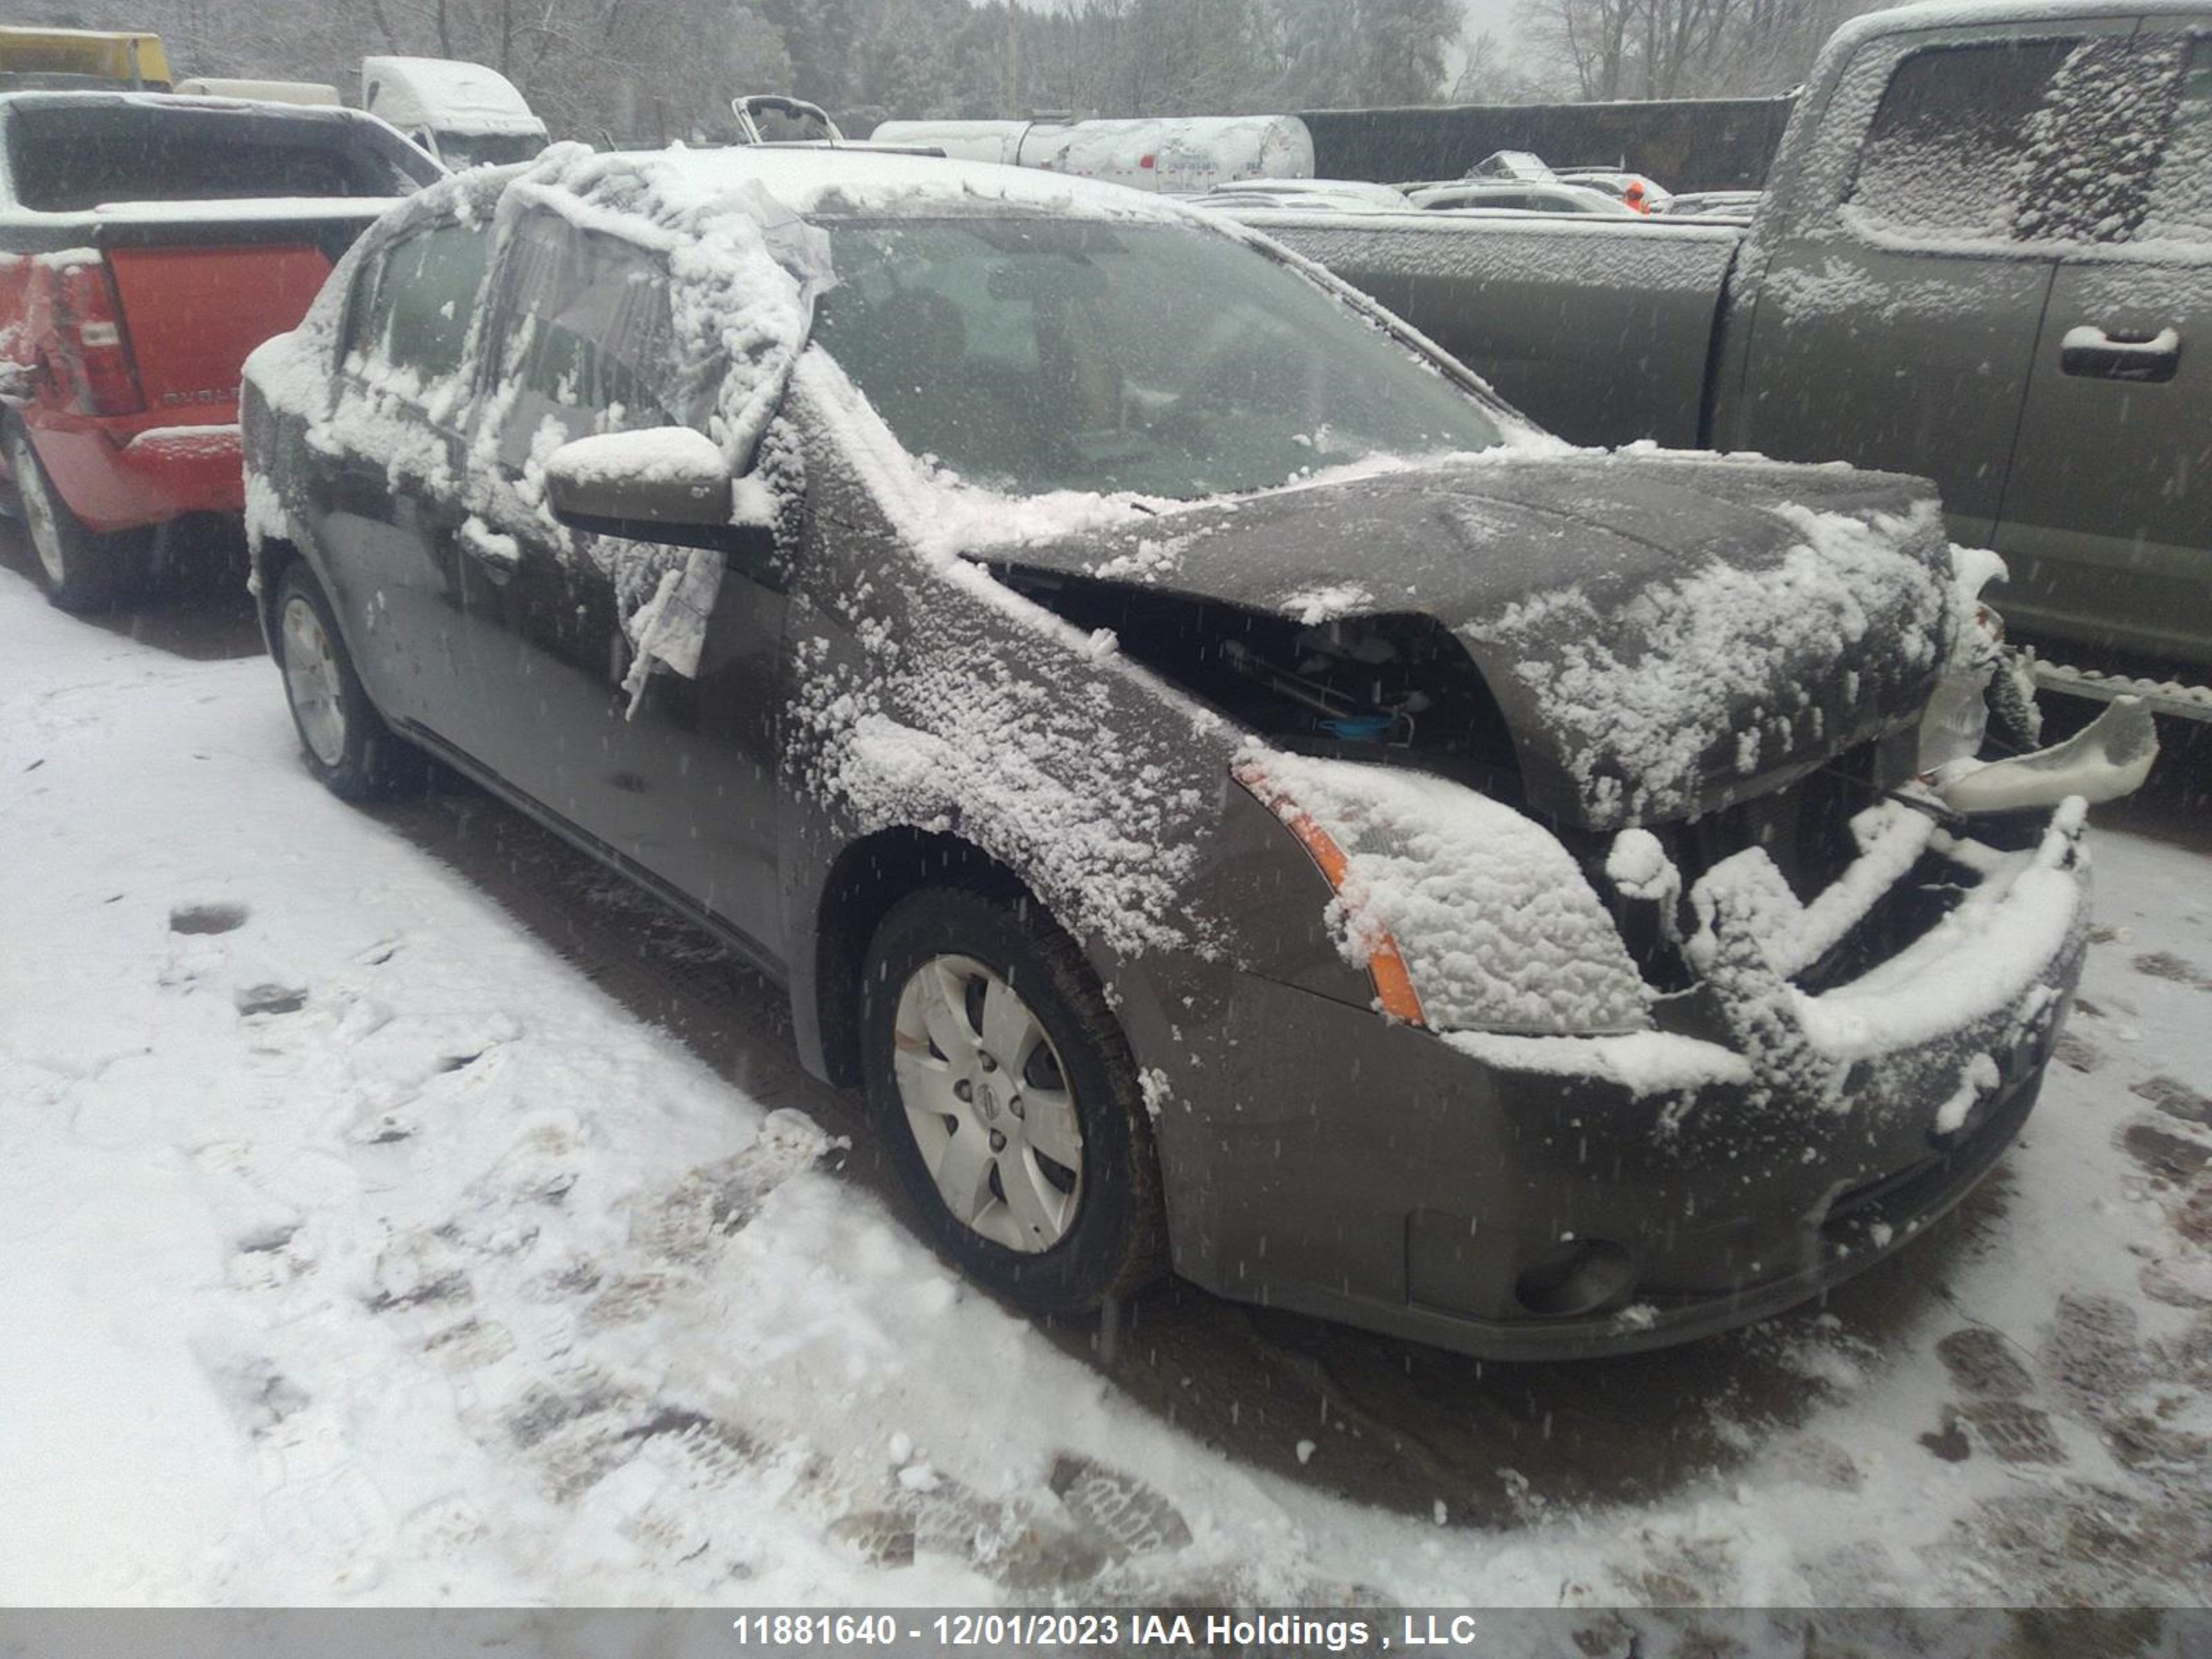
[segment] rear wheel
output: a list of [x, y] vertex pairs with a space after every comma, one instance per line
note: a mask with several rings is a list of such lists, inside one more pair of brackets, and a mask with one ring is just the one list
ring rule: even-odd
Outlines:
[[10, 422], [5, 442], [25, 529], [34, 555], [34, 571], [51, 603], [73, 613], [100, 610], [141, 597], [151, 581], [154, 537], [150, 528], [103, 534], [86, 528], [53, 486], [21, 423]]
[[1032, 902], [957, 887], [915, 892], [890, 911], [870, 948], [864, 979], [864, 1055], [872, 1113], [939, 1249], [972, 1277], [1008, 1298], [1042, 1311], [1083, 1312], [1158, 1275], [1164, 1265], [1164, 1230], [1150, 1125], [1127, 1043], [1080, 950]]
[[334, 793], [356, 802], [382, 799], [420, 785], [426, 769], [423, 754], [390, 730], [371, 704], [351, 662], [326, 596], [306, 564], [296, 559], [286, 567], [279, 581], [275, 611], [274, 646], [289, 707], [309, 769]]

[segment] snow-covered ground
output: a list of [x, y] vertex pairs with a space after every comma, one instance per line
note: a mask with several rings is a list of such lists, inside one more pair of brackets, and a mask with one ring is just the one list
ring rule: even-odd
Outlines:
[[[963, 1286], [848, 1170], [830, 1123], [757, 1103], [673, 1034], [639, 1019], [450, 864], [309, 781], [265, 660], [194, 660], [52, 612], [14, 571], [0, 570], [0, 1601], [111, 1603], [1191, 1601], [1310, 1604], [1353, 1595], [1409, 1604], [2202, 1602], [2209, 1587], [2212, 1402], [2212, 855], [2125, 833], [2098, 840], [2101, 922], [2080, 1011], [2028, 1133], [1980, 1199], [1888, 1271], [1885, 1288], [1678, 1355], [1522, 1373], [1553, 1440], [1571, 1439], [1601, 1395], [1626, 1475], [1595, 1498], [1549, 1472], [1538, 1435], [1488, 1430], [1504, 1368], [1449, 1364], [1428, 1376], [1419, 1412], [1462, 1425], [1409, 1463], [1416, 1404], [1352, 1379], [1362, 1407], [1291, 1425], [1267, 1399], [1221, 1399], [1246, 1362], [1162, 1303], [1154, 1324], [1173, 1333], [1190, 1410], [1018, 1319]], [[1436, 1470], [1436, 1500], [1354, 1501], [1387, 1446], [1399, 1467]], [[1323, 1335], [1325, 1348], [1414, 1373], [1422, 1363], [1395, 1345]]]

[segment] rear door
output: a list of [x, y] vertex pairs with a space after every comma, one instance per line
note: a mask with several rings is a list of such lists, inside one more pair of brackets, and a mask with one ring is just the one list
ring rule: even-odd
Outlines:
[[313, 477], [313, 527], [362, 675], [382, 711], [393, 719], [426, 725], [465, 749], [477, 740], [482, 685], [467, 649], [467, 615], [484, 597], [451, 550], [465, 516], [459, 492], [465, 461], [461, 438], [471, 393], [464, 349], [489, 264], [490, 230], [446, 220], [399, 235], [362, 264], [349, 302], [346, 338]]
[[2105, 18], [1992, 34], [1961, 29], [1920, 31], [1871, 40], [1844, 73], [1823, 117], [1826, 156], [1783, 214], [1778, 243], [1759, 291], [1742, 390], [1730, 428], [1715, 434], [1722, 447], [1755, 448], [1779, 459], [1850, 462], [1928, 476], [1938, 482], [1955, 538], [1985, 544], [1994, 532], [2058, 257], [2033, 236], [2038, 182], [2030, 168], [2031, 133], [2062, 68], [2087, 39], [2132, 33], [2135, 18]]
[[[664, 258], [615, 236], [577, 229], [550, 214], [531, 214], [515, 224], [492, 290], [483, 415], [471, 447], [471, 464], [488, 487], [477, 522], [465, 526], [459, 555], [495, 584], [494, 602], [470, 612], [473, 659], [489, 665], [481, 716], [491, 729], [471, 750], [504, 780], [641, 870], [764, 944], [781, 936], [775, 882], [775, 710], [785, 603], [779, 582], [702, 551], [574, 534], [540, 509], [543, 462], [562, 442], [594, 433], [689, 423], [704, 431], [720, 378], [719, 364], [686, 361], [678, 348]], [[640, 616], [667, 588], [700, 618], [689, 649], [639, 664]]]
[[2104, 59], [2081, 62], [2058, 131], [2098, 191], [2071, 226], [2076, 240], [2062, 257], [2037, 348], [2027, 406], [1996, 540], [2012, 572], [2000, 605], [2014, 624], [2037, 635], [2200, 665], [2212, 660], [2212, 18], [2160, 17]]

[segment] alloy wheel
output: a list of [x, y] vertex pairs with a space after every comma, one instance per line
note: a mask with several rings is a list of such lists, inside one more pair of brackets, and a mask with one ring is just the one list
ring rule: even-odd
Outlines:
[[943, 954], [927, 962], [909, 976], [900, 994], [895, 1018], [893, 1071], [908, 1127], [945, 1206], [957, 1221], [986, 1239], [1023, 1254], [1042, 1253], [1060, 1242], [1073, 1224], [1082, 1196], [1083, 1139], [1075, 1097], [1060, 1056], [1035, 1013], [1001, 975], [971, 957]]
[[17, 447], [13, 456], [22, 516], [33, 549], [50, 582], [58, 588], [69, 580], [61, 546], [60, 525], [45, 479], [27, 444]]
[[303, 738], [317, 760], [326, 767], [336, 767], [343, 757], [346, 737], [346, 719], [343, 702], [343, 684], [336, 653], [320, 617], [307, 599], [295, 593], [286, 602], [283, 619], [283, 664], [287, 691]]

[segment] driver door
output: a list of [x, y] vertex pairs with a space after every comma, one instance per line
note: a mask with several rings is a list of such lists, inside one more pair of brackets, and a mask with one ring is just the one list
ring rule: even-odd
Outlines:
[[[493, 600], [477, 613], [479, 654], [499, 664], [495, 737], [481, 757], [502, 780], [625, 864], [763, 944], [776, 939], [775, 693], [785, 596], [769, 572], [705, 551], [580, 534], [556, 523], [543, 506], [543, 463], [563, 442], [595, 433], [704, 422], [720, 379], [680, 363], [662, 257], [613, 235], [582, 230], [542, 212], [524, 217], [508, 240], [491, 289], [487, 385], [469, 454], [479, 489], [456, 556], [472, 563]], [[640, 664], [641, 615], [671, 583], [704, 616], [695, 651]]]

